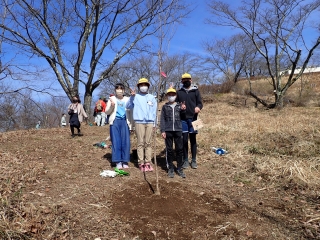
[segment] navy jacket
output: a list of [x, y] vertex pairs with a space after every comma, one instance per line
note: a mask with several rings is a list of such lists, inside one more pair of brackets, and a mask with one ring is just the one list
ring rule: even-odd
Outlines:
[[182, 110], [180, 104], [177, 103], [173, 109], [170, 103], [165, 103], [167, 104], [163, 105], [161, 112], [160, 123], [160, 127], [161, 133], [168, 131], [182, 131], [181, 116], [182, 115], [185, 113], [185, 110]]
[[188, 90], [182, 88], [177, 91], [177, 95], [176, 102], [183, 103], [181, 102], [185, 102], [186, 107], [186, 111], [185, 115], [181, 117], [182, 120], [189, 119], [196, 120], [198, 114], [195, 113], [195, 107], [199, 107], [201, 111], [202, 107], [203, 109], [202, 99], [199, 91], [197, 87], [195, 85]]

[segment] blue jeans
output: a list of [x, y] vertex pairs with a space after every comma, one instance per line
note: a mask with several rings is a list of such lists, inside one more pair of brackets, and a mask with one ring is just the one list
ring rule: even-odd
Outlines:
[[112, 126], [111, 124], [110, 127], [110, 134], [112, 145], [112, 162], [116, 163], [121, 162], [129, 162], [130, 160], [130, 134], [129, 127], [128, 127], [126, 119], [115, 119]]

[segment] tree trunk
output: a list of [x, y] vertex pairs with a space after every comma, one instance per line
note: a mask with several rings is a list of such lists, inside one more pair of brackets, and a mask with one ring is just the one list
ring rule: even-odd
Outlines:
[[92, 113], [91, 107], [92, 97], [92, 93], [90, 92], [86, 92], [84, 98], [84, 103], [83, 105], [86, 112], [90, 121], [91, 118], [92, 116], [91, 112]]
[[283, 107], [283, 96], [285, 96], [281, 93], [282, 94], [276, 95], [275, 106], [275, 108], [280, 109], [284, 108]]

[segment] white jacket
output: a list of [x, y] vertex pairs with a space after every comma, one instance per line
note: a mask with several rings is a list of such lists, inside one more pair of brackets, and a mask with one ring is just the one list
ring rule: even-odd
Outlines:
[[[111, 96], [108, 102], [107, 103], [106, 110], [106, 114], [109, 115], [110, 115], [109, 120], [109, 124], [112, 125], [113, 125], [114, 120], [115, 120], [117, 108], [117, 99], [115, 96]], [[126, 119], [128, 126], [130, 130], [133, 130], [134, 124], [132, 112], [133, 109], [126, 109]], [[122, 100], [126, 103], [123, 104], [127, 105], [125, 104], [129, 101], [129, 97], [124, 96]], [[116, 104], [113, 106], [111, 106], [111, 101], [112, 101]]]

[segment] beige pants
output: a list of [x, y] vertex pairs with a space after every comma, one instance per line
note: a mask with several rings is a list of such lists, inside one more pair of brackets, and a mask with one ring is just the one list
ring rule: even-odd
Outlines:
[[137, 139], [137, 150], [138, 160], [138, 164], [150, 163], [151, 162], [152, 154], [152, 150], [151, 143], [153, 128], [153, 123], [147, 124], [139, 124], [135, 123], [135, 128]]

